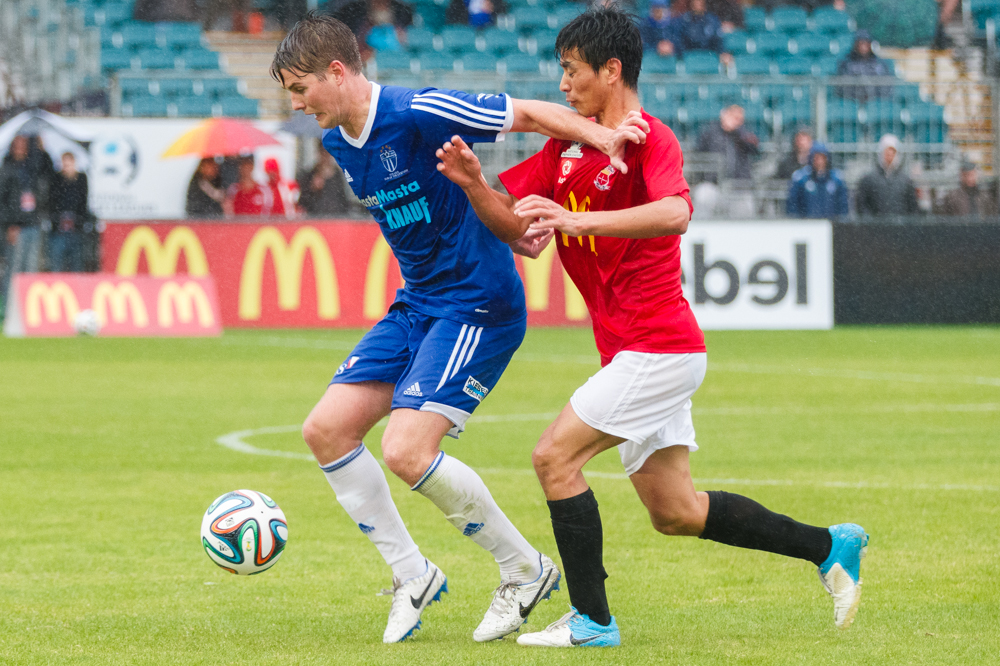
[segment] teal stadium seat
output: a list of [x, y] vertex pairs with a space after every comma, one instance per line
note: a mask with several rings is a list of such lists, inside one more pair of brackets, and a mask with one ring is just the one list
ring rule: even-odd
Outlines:
[[737, 73], [742, 76], [760, 76], [772, 74], [772, 61], [766, 56], [758, 54], [749, 54], [734, 58]]
[[757, 103], [748, 102], [742, 105], [745, 113], [745, 126], [759, 138], [765, 140], [769, 140], [773, 135], [773, 124], [767, 119], [771, 112], [761, 104]]
[[725, 52], [735, 55], [741, 55], [747, 53], [747, 49], [749, 36], [748, 33], [741, 31], [736, 31], [723, 35], [723, 48]]
[[812, 120], [811, 107], [811, 100], [808, 95], [799, 99], [787, 98], [780, 105], [771, 107], [780, 111], [782, 120], [782, 127], [789, 132], [794, 132], [797, 127], [811, 124]]
[[644, 55], [642, 65], [642, 72], [653, 74], [675, 74], [677, 69], [677, 59], [672, 56], [663, 57], [658, 55], [655, 51], [647, 51]]
[[[674, 86], [669, 84], [655, 83], [639, 83], [639, 89], [640, 97], [645, 108], [661, 104], [666, 104], [675, 108], [680, 105], [682, 98], [680, 91]], [[650, 111], [651, 115], [656, 115]]]
[[155, 82], [159, 89], [160, 94], [169, 97], [179, 97], [194, 95], [194, 83], [192, 79], [188, 78], [171, 78], [161, 78]]
[[441, 37], [443, 42], [444, 50], [460, 54], [476, 50], [476, 31], [469, 27], [462, 27], [450, 26], [443, 29], [441, 33]]
[[734, 83], [723, 83], [717, 84], [713, 83], [706, 86], [707, 92], [707, 98], [713, 100], [719, 107], [743, 102], [742, 85]]
[[568, 3], [555, 6], [551, 15], [556, 28], [560, 29], [582, 13], [587, 8], [582, 4]]
[[812, 74], [812, 67], [813, 63], [812, 59], [807, 56], [799, 55], [794, 55], [790, 56], [785, 56], [776, 60], [779, 74], [787, 76], [808, 76]]
[[122, 25], [120, 31], [124, 46], [128, 48], [139, 49], [152, 47], [156, 45], [156, 24], [133, 21]]
[[194, 23], [158, 23], [157, 42], [163, 48], [169, 48], [180, 50], [195, 48], [203, 46], [201, 25]]
[[910, 139], [920, 143], [940, 143], [944, 141], [947, 133], [947, 129], [944, 119], [944, 108], [933, 103], [916, 103], [906, 108], [901, 115], [906, 121], [907, 130], [905, 135]]
[[184, 65], [187, 69], [202, 70], [211, 70], [219, 68], [219, 54], [215, 52], [204, 49], [187, 50], [181, 55], [181, 59]]
[[224, 97], [219, 100], [223, 116], [252, 118], [258, 116], [258, 101], [244, 97]]
[[923, 98], [918, 84], [899, 84], [893, 87], [893, 99], [904, 105], [909, 105], [922, 102]]
[[201, 86], [203, 95], [216, 98], [240, 96], [239, 83], [237, 79], [232, 77], [208, 77], [202, 80]]
[[548, 60], [555, 59], [555, 45], [558, 32], [553, 30], [543, 30], [535, 33], [530, 37], [535, 46], [535, 53], [541, 58]]
[[521, 99], [534, 99], [566, 105], [565, 94], [559, 90], [559, 86], [558, 81], [550, 80], [535, 80], [519, 81], [515, 80], [508, 83], [508, 91], [513, 97]]
[[683, 63], [684, 73], [690, 75], [709, 75], [718, 74], [720, 70], [720, 64], [718, 54], [708, 51], [689, 51], [684, 54]]
[[375, 61], [376, 69], [378, 73], [393, 71], [411, 71], [411, 54], [407, 53], [387, 51], [383, 51], [375, 54]]
[[782, 6], [774, 9], [771, 15], [771, 19], [774, 31], [795, 34], [808, 30], [808, 16], [805, 10], [800, 7], [788, 6]]
[[853, 33], [843, 33], [836, 36], [831, 42], [830, 48], [832, 53], [839, 56], [841, 58], [846, 57], [853, 47], [854, 39]]
[[496, 28], [490, 28], [482, 32], [482, 37], [485, 43], [486, 51], [493, 53], [498, 56], [518, 52], [521, 48], [521, 38], [517, 33]]
[[747, 47], [748, 53], [760, 55], [771, 56], [785, 54], [789, 53], [789, 38], [787, 34], [778, 32], [765, 32], [756, 34], [753, 37], [752, 42], [748, 42]]
[[208, 117], [213, 115], [212, 102], [210, 99], [203, 97], [180, 97], [174, 102], [178, 116], [183, 117]]
[[[820, 7], [813, 11], [812, 18], [814, 30], [825, 33], [843, 33], [851, 31], [851, 20], [847, 12], [834, 9], [831, 7]], [[996, 2], [1000, 7], [1000, 0], [991, 0]]]
[[123, 114], [127, 117], [166, 117], [168, 113], [168, 103], [166, 99], [162, 97], [154, 97], [148, 96], [135, 98], [127, 103], [123, 104]]
[[840, 59], [836, 56], [829, 55], [817, 59], [813, 64], [813, 76], [835, 76], [837, 73]]
[[522, 53], [511, 53], [502, 58], [500, 61], [505, 72], [509, 74], [514, 73], [540, 73], [541, 58]]
[[828, 99], [827, 108], [828, 136], [831, 141], [837, 143], [855, 143], [858, 139], [858, 106], [855, 101], [838, 98]]
[[496, 73], [498, 60], [494, 54], [473, 52], [474, 53], [467, 53], [461, 57], [462, 70], [468, 72], [487, 72]]
[[455, 56], [453, 54], [440, 52], [421, 53], [418, 60], [421, 71], [450, 71], [454, 69]]
[[902, 108], [890, 98], [878, 98], [868, 101], [863, 108], [864, 127], [866, 128], [871, 141], [877, 141], [883, 134], [890, 133], [898, 136], [904, 134], [904, 127], [902, 122], [901, 113]]
[[176, 54], [172, 51], [159, 49], [147, 49], [138, 52], [137, 56], [139, 60], [141, 68], [153, 70], [160, 69], [175, 69]]
[[744, 10], [744, 22], [747, 32], [754, 34], [766, 31], [767, 16], [765, 10], [759, 7], [746, 7]]
[[538, 7], [532, 7], [527, 6], [514, 9], [510, 16], [513, 17], [516, 30], [523, 32], [532, 32], [549, 28], [548, 19], [548, 14], [545, 9]]
[[131, 67], [133, 55], [132, 51], [128, 49], [112, 49], [102, 48], [101, 53], [101, 70], [110, 71], [122, 69], [127, 69]]
[[826, 34], [815, 32], [800, 33], [793, 41], [789, 43], [790, 51], [794, 42], [795, 54], [811, 57], [819, 57], [825, 55], [830, 55], [830, 51], [831, 38]]
[[407, 45], [410, 50], [419, 53], [429, 52], [435, 50], [435, 34], [429, 30], [420, 28], [410, 28], [407, 32]]

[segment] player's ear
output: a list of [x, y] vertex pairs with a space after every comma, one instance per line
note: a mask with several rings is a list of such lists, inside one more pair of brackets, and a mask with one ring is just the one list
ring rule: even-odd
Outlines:
[[616, 58], [612, 58], [607, 61], [602, 69], [604, 70], [607, 84], [611, 85], [621, 79], [622, 65], [620, 60]]

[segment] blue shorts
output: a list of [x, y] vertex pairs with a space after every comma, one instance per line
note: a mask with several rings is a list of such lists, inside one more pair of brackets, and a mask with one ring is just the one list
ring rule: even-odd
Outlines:
[[457, 438], [469, 416], [494, 387], [524, 338], [526, 321], [495, 327], [477, 327], [421, 314], [404, 304], [395, 304], [381, 321], [366, 334], [338, 369], [330, 384], [375, 381], [395, 384], [391, 409], [404, 408], [440, 413], [455, 425], [448, 434]]

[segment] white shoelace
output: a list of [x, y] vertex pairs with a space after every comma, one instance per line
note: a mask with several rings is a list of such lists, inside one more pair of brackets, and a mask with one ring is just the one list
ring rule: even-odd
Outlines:
[[561, 625], [568, 624], [568, 622], [575, 614], [572, 610], [560, 618], [546, 627], [546, 631], [553, 630], [557, 628]]
[[513, 605], [514, 598], [514, 589], [516, 585], [512, 583], [501, 583], [495, 590], [493, 600], [489, 609], [496, 614], [502, 616], [510, 610]]

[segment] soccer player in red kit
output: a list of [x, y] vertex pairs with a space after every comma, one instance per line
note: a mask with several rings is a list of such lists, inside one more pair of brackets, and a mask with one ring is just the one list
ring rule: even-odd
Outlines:
[[630, 16], [615, 9], [593, 9], [575, 19], [560, 32], [555, 45], [564, 71], [560, 86], [570, 104], [581, 113], [610, 128], [626, 122], [647, 130], [644, 145], [629, 145], [619, 173], [600, 152], [573, 142], [550, 140], [541, 152], [499, 176], [510, 195], [491, 190], [483, 178], [477, 158], [457, 136], [438, 151], [439, 169], [464, 189], [481, 220], [497, 235], [525, 256], [536, 256], [553, 240], [566, 270], [583, 295], [592, 319], [602, 369], [577, 390], [556, 421], [547, 428], [533, 454], [533, 463], [547, 500], [573, 609], [543, 631], [519, 636], [519, 644], [550, 647], [613, 646], [621, 644], [617, 624], [609, 612], [602, 559], [602, 525], [597, 502], [581, 471], [585, 463], [600, 452], [617, 446], [624, 466], [655, 527], [662, 534], [696, 536], [727, 544], [804, 559], [818, 566], [821, 581], [834, 598], [835, 624], [845, 629], [853, 619], [860, 597], [859, 567], [869, 539], [863, 528], [852, 523], [823, 528], [799, 523], [742, 496], [718, 491], [696, 492], [691, 478], [688, 453], [697, 449], [690, 402], [706, 373], [706, 351], [702, 332], [682, 292], [679, 235], [686, 231], [692, 210], [688, 186], [682, 174], [683, 157], [675, 136], [663, 123], [641, 111], [636, 90], [643, 52], [639, 33]]

